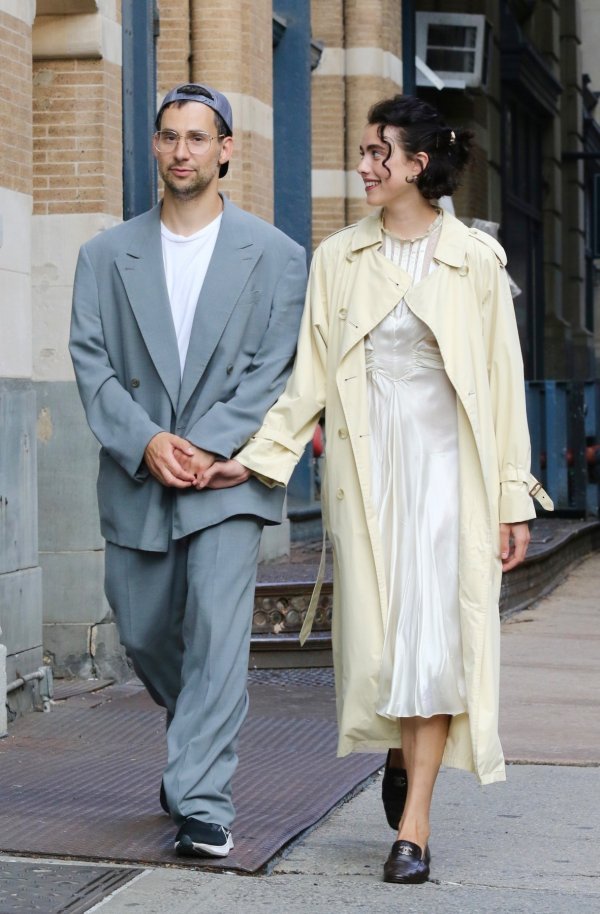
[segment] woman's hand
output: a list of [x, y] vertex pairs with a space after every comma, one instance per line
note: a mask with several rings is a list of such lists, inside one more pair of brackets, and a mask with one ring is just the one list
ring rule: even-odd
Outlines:
[[246, 481], [250, 475], [250, 471], [240, 463], [234, 459], [224, 461], [216, 461], [199, 476], [195, 487], [199, 490], [206, 488], [218, 489], [236, 486]]
[[530, 539], [530, 534], [528, 522], [512, 523], [500, 523], [500, 552], [503, 572], [507, 572], [521, 563], [525, 559]]

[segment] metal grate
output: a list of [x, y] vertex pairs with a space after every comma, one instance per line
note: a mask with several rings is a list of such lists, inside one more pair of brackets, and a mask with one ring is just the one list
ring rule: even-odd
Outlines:
[[140, 869], [39, 863], [9, 860], [0, 862], [0, 914], [82, 914], [107, 897], [118, 888], [128, 882], [141, 871]]
[[[128, 684], [74, 697], [57, 705], [49, 715], [28, 715], [15, 723], [7, 740], [0, 741], [0, 849], [3, 853], [155, 865], [199, 865], [199, 861], [173, 857], [174, 824], [159, 810], [158, 793], [165, 758], [164, 713], [155, 706], [140, 685]], [[382, 765], [382, 756], [356, 753], [341, 759], [336, 758], [335, 700], [332, 688], [318, 679], [329, 670], [299, 670], [276, 673], [273, 681], [250, 682], [250, 713], [242, 731], [239, 751], [240, 763], [233, 782], [237, 816], [234, 826], [235, 850], [225, 861], [210, 861], [205, 867], [256, 872], [287, 842], [312, 825]]]
[[266, 684], [285, 688], [298, 685], [307, 686], [332, 688], [334, 684], [334, 674], [332, 668], [311, 668], [302, 669], [264, 670], [249, 670], [248, 680], [249, 684]]

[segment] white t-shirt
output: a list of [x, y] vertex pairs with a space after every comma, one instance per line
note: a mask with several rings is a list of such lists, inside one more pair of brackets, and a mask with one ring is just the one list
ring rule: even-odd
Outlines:
[[214, 249], [222, 218], [222, 213], [204, 228], [190, 236], [183, 236], [172, 233], [161, 221], [161, 234], [163, 257], [167, 287], [180, 357], [181, 375], [183, 374], [193, 321], [199, 296]]

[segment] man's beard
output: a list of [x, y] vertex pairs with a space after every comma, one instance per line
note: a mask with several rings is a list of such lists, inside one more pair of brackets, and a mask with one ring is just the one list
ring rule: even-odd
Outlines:
[[186, 185], [182, 185], [175, 182], [167, 168], [161, 175], [164, 183], [169, 189], [172, 195], [178, 199], [183, 201], [193, 199], [203, 193], [212, 181], [213, 175], [208, 175], [207, 173], [197, 172], [192, 180]]

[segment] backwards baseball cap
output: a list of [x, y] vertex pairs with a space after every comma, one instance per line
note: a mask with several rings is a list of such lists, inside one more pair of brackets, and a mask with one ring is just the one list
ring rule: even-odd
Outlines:
[[[155, 126], [158, 131], [163, 110], [172, 103], [179, 102], [193, 101], [201, 103], [211, 108], [220, 115], [230, 133], [233, 134], [233, 120], [231, 106], [226, 96], [211, 87], [193, 83], [187, 83], [175, 87], [166, 94], [160, 106], [156, 117]], [[227, 173], [229, 163], [225, 162], [220, 169], [220, 178]]]

